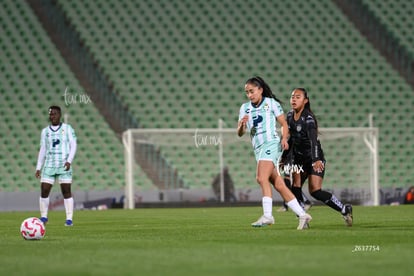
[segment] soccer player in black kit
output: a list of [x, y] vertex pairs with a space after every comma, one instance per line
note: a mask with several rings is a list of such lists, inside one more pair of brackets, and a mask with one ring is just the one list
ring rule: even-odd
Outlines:
[[291, 169], [293, 168], [293, 184], [292, 191], [298, 200], [303, 202], [301, 185], [305, 179], [308, 179], [309, 192], [311, 196], [327, 205], [337, 211], [341, 213], [347, 226], [352, 226], [353, 221], [352, 206], [349, 204], [344, 204], [334, 195], [329, 192], [322, 190], [322, 184], [325, 171], [325, 165], [326, 161], [324, 155], [318, 136], [318, 127], [316, 119], [311, 109], [307, 91], [303, 88], [297, 88], [292, 91], [290, 102], [292, 109], [287, 115], [287, 121], [290, 134], [290, 138], [289, 142], [290, 148], [289, 153], [285, 155], [284, 165], [289, 164]]

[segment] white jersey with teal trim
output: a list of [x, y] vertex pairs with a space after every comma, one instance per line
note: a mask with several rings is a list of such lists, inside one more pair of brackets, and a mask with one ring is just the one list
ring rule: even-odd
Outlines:
[[239, 114], [239, 121], [246, 115], [248, 114], [247, 129], [250, 133], [252, 144], [254, 149], [260, 147], [263, 143], [276, 140], [281, 141], [277, 133], [277, 129], [276, 125], [277, 121], [276, 117], [284, 114], [283, 110], [281, 106], [276, 100], [272, 98], [264, 97], [261, 103], [257, 106], [256, 106], [250, 102], [245, 103], [241, 106]]
[[59, 127], [54, 130], [51, 125], [43, 129], [41, 133], [41, 140], [40, 145], [45, 147], [45, 155], [44, 168], [62, 168], [67, 161], [69, 156], [71, 143], [75, 140], [76, 142], [76, 137], [75, 133], [73, 129], [69, 124], [61, 123]]

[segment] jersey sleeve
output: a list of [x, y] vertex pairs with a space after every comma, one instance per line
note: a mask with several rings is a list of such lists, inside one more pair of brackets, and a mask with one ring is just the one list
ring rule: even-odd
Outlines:
[[[242, 105], [239, 112], [239, 122], [245, 115], [249, 115], [248, 107], [246, 107], [246, 103]], [[248, 119], [246, 126], [248, 131], [251, 127], [250, 122], [250, 117], [249, 120]]]
[[70, 146], [70, 150], [67, 162], [72, 163], [76, 153], [77, 147], [77, 140], [75, 132], [73, 128], [69, 125], [68, 126], [68, 141]]
[[44, 146], [45, 148], [46, 144], [46, 134], [47, 130], [45, 129], [43, 129], [41, 133], [40, 142], [40, 147]]
[[286, 119], [289, 131], [291, 130], [291, 125], [293, 116], [293, 112], [291, 111], [289, 111], [286, 116]]
[[46, 133], [45, 129], [41, 131], [40, 148], [38, 155], [38, 158], [36, 168], [36, 170], [40, 170], [42, 168], [46, 155], [46, 146], [45, 137]]
[[315, 119], [314, 119], [312, 115], [308, 114], [305, 119], [306, 126], [308, 139], [309, 139], [311, 148], [311, 152], [312, 162], [316, 162], [317, 161], [322, 159], [319, 155], [320, 150], [318, 140], [318, 136]]
[[272, 103], [271, 107], [272, 105], [272, 110], [275, 115], [275, 117], [277, 117], [284, 114], [283, 108], [282, 108], [281, 104], [274, 99], [272, 97], [271, 103]]
[[245, 108], [243, 103], [240, 108], [239, 115], [239, 119], [238, 119], [239, 121], [246, 115], [248, 114], [245, 112]]
[[68, 141], [71, 143], [75, 140], [77, 139], [74, 129], [69, 125], [67, 126], [68, 132]]

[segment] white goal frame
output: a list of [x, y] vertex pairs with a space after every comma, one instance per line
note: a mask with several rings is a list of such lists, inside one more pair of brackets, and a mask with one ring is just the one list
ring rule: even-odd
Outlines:
[[[191, 129], [129, 129], [124, 132], [122, 138], [124, 146], [125, 160], [125, 196], [124, 209], [135, 209], [134, 188], [134, 164], [136, 163], [134, 159], [134, 135], [157, 134], [186, 134], [191, 135], [195, 133], [203, 134], [204, 133], [217, 133], [220, 140], [222, 135], [232, 133], [237, 136], [235, 128], [222, 128], [223, 123], [219, 119], [219, 128]], [[377, 127], [351, 127], [349, 128], [319, 128], [319, 132], [330, 137], [341, 138], [345, 137], [362, 136], [365, 144], [369, 150], [370, 156], [370, 177], [370, 190], [372, 197], [371, 205], [378, 206], [380, 198], [379, 187], [379, 155], [378, 151], [379, 145], [378, 139], [379, 131]], [[223, 166], [223, 143], [218, 143], [218, 161], [221, 169]], [[221, 189], [220, 200], [224, 202], [224, 191], [223, 176], [221, 173], [221, 181], [220, 185]], [[249, 139], [247, 134], [240, 139]], [[322, 147], [323, 145], [323, 137], [322, 140]]]

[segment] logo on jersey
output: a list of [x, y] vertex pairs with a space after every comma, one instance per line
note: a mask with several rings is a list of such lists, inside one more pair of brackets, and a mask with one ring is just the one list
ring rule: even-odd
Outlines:
[[257, 128], [259, 124], [263, 121], [263, 117], [259, 115], [253, 118], [253, 127], [251, 129], [250, 134], [251, 136], [255, 136], [257, 132]]
[[268, 149], [268, 151], [267, 149], [265, 153], [268, 155], [269, 155], [271, 154], [271, 150]]
[[52, 147], [56, 147], [55, 146], [60, 144], [60, 139], [53, 139], [52, 142]]
[[256, 115], [253, 119], [253, 126], [256, 127], [263, 121], [263, 117], [259, 115], [257, 117]]
[[296, 128], [297, 132], [300, 132], [302, 129], [302, 125], [297, 125]]
[[268, 103], [265, 103], [264, 107], [263, 107], [265, 111], [268, 111], [269, 110], [269, 106]]
[[250, 108], [247, 108], [245, 111], [246, 114], [249, 114], [250, 112]]

